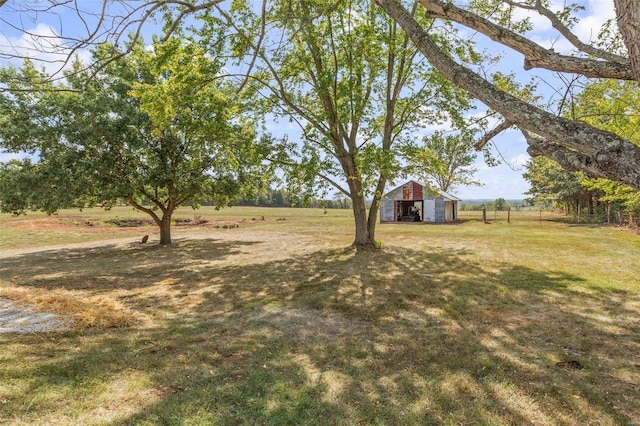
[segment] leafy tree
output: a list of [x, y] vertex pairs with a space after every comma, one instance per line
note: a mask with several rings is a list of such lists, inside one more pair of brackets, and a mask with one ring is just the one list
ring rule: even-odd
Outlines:
[[[150, 215], [160, 228], [160, 244], [171, 244], [171, 218], [176, 208], [187, 203], [195, 208], [204, 200], [219, 206], [230, 204], [243, 190], [249, 190], [258, 179], [257, 172], [268, 141], [257, 141], [253, 123], [242, 116], [233, 88], [218, 77], [222, 64], [195, 44], [172, 39], [162, 44], [155, 42], [151, 51], [139, 43], [132, 49], [132, 56], [111, 63], [103, 69], [85, 87], [87, 76], [81, 63], [75, 63], [74, 72], [67, 74], [67, 82], [49, 86], [47, 91], [13, 91], [2, 98], [3, 127], [0, 131], [0, 145], [13, 150], [28, 150], [38, 155], [37, 163], [29, 160], [4, 166], [0, 179], [1, 210], [19, 213], [34, 207], [51, 213], [63, 207], [82, 207], [99, 203], [111, 204], [122, 198], [135, 208]], [[48, 80], [27, 63], [21, 70], [9, 69], [4, 72], [6, 85], [25, 80], [11, 77], [32, 75], [35, 82]], [[97, 59], [112, 55], [110, 46], [102, 46], [94, 52]], [[31, 85], [24, 89], [38, 88]]]
[[550, 205], [555, 203], [563, 206], [568, 210], [573, 209], [576, 213], [580, 201], [584, 196], [585, 188], [581, 185], [582, 176], [575, 172], [568, 171], [552, 160], [545, 157], [536, 157], [526, 164], [527, 171], [522, 176], [529, 181], [531, 188], [525, 193], [533, 197], [527, 201], [531, 203]]
[[[293, 120], [303, 128], [304, 134], [300, 150], [291, 156], [294, 161], [287, 165], [289, 185], [293, 188], [315, 181], [315, 188], [326, 192], [331, 185], [350, 199], [354, 214], [355, 230], [354, 246], [374, 246], [378, 204], [387, 182], [394, 179], [398, 166], [393, 143], [405, 132], [416, 126], [458, 121], [468, 102], [460, 91], [446, 81], [424, 61], [397, 25], [369, 1], [337, 2], [322, 0], [264, 2], [259, 12], [254, 2], [234, 1], [229, 8], [220, 1], [169, 2], [142, 1], [136, 9], [118, 10], [118, 4], [110, 4], [101, 10], [85, 5], [75, 5], [79, 20], [87, 24], [87, 37], [60, 34], [61, 39], [73, 50], [110, 40], [119, 42], [121, 34], [113, 28], [141, 28], [149, 20], [161, 16], [166, 22], [165, 37], [175, 32], [187, 16], [202, 17], [204, 30], [219, 34], [221, 28], [228, 27], [235, 35], [234, 53], [242, 57], [238, 64], [246, 78], [242, 86], [255, 90], [270, 108], [255, 111], [261, 115], [268, 111], [274, 116]], [[438, 38], [442, 48], [466, 59], [477, 59], [464, 44], [454, 44], [454, 30], [450, 27], [441, 31]], [[99, 70], [117, 58], [121, 51], [94, 59], [92, 70]], [[101, 16], [96, 28], [89, 27], [93, 17], [97, 13]], [[44, 13], [56, 15], [58, 4], [52, 4]], [[415, 16], [427, 25], [418, 8], [414, 7]], [[214, 49], [220, 44], [217, 37], [209, 47]], [[375, 199], [369, 209], [365, 200], [369, 197]]]
[[504, 198], [497, 198], [494, 202], [494, 209], [500, 211], [502, 211], [508, 209], [509, 205]]
[[[635, 82], [610, 80], [602, 80], [586, 86], [576, 99], [570, 112], [578, 120], [586, 122], [603, 129], [611, 131], [624, 136], [630, 141], [636, 144], [640, 144], [640, 137], [636, 131], [640, 126], [640, 93]], [[599, 195], [598, 201], [607, 203], [624, 212], [636, 215], [640, 214], [640, 192], [630, 186], [602, 178], [592, 178], [585, 176], [581, 182], [586, 189]]]
[[[219, 13], [225, 18], [223, 24], [232, 26], [236, 32], [236, 50], [245, 53], [246, 69], [252, 69], [249, 87], [262, 97], [263, 113], [298, 123], [304, 134], [298, 148], [285, 165], [290, 186], [315, 185], [316, 190], [336, 189], [349, 199], [354, 215], [355, 230], [354, 247], [375, 247], [375, 230], [380, 199], [387, 183], [396, 177], [399, 167], [396, 157], [395, 142], [410, 130], [426, 123], [461, 122], [463, 111], [469, 107], [468, 99], [445, 80], [424, 61], [396, 24], [369, 1], [336, 2], [323, 0], [306, 0], [301, 2], [275, 1], [257, 15], [249, 3], [242, 9], [238, 1], [232, 14], [220, 9]], [[450, 39], [442, 37], [441, 42], [446, 49], [458, 48], [462, 54], [469, 54], [464, 45], [454, 46]], [[210, 16], [205, 30], [219, 28], [221, 21]], [[366, 199], [374, 200], [369, 207]]]
[[[528, 171], [524, 176], [533, 184], [528, 193], [534, 196], [535, 201], [549, 202], [551, 200], [564, 205], [568, 211], [580, 212], [582, 205], [589, 205], [592, 212], [594, 202], [606, 204], [608, 214], [612, 209], [638, 215], [640, 198], [638, 191], [627, 185], [603, 178], [593, 178], [584, 173], [567, 171], [554, 162], [545, 158], [537, 157], [528, 166]], [[568, 113], [575, 119], [624, 136], [634, 143], [638, 141], [636, 130], [640, 125], [638, 106], [640, 102], [640, 95], [634, 82], [603, 80], [587, 85], [584, 89], [572, 102], [572, 108]]]
[[463, 131], [458, 134], [452, 135], [446, 135], [442, 132], [436, 132], [429, 136], [424, 137], [421, 145], [410, 144], [403, 146], [403, 156], [407, 163], [409, 172], [415, 175], [425, 183], [437, 188], [442, 191], [447, 192], [452, 191], [457, 185], [482, 185], [479, 181], [474, 180], [473, 176], [477, 170], [472, 166], [477, 155], [474, 149], [474, 133], [469, 131]]
[[609, 221], [612, 213], [619, 212], [630, 214], [636, 216], [640, 215], [640, 191], [634, 189], [629, 186], [607, 179], [600, 178], [594, 179], [585, 178], [581, 182], [584, 188], [589, 191], [598, 195], [598, 202], [606, 204], [607, 210], [607, 217]]

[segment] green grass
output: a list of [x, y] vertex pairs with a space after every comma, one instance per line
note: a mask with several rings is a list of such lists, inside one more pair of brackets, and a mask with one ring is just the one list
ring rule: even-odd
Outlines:
[[[329, 210], [234, 208], [223, 210], [180, 210], [178, 217], [198, 215], [211, 220], [238, 221], [240, 228], [175, 228], [173, 247], [135, 244], [141, 229], [95, 231], [106, 225], [56, 227], [35, 238], [19, 234], [12, 217], [1, 217], [0, 290], [60, 294], [87, 303], [94, 299], [109, 300], [132, 315], [133, 325], [122, 328], [90, 328], [68, 332], [0, 336], [0, 424], [79, 424], [360, 425], [471, 424], [628, 425], [640, 423], [640, 238], [631, 232], [614, 228], [570, 225], [547, 213], [541, 222], [537, 213], [512, 213], [511, 225], [501, 215], [485, 226], [476, 212], [463, 212], [463, 223], [450, 225], [386, 224], [377, 227], [383, 250], [361, 253], [343, 249], [353, 240], [350, 212]], [[93, 209], [80, 215], [97, 222], [113, 217], [139, 216], [125, 208], [106, 214]], [[555, 365], [560, 361], [578, 361], [584, 368], [580, 370]], [[59, 244], [94, 241], [90, 247]], [[154, 228], [144, 231], [157, 236]]]

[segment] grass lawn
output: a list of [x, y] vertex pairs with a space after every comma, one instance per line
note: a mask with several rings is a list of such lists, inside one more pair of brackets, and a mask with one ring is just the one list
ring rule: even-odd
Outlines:
[[[35, 303], [37, 308], [65, 313], [76, 322], [72, 331], [0, 335], [0, 424], [37, 424], [364, 425], [639, 425], [640, 417], [640, 237], [631, 232], [610, 227], [570, 224], [551, 214], [512, 212], [510, 225], [500, 214], [484, 225], [478, 212], [462, 212], [461, 224], [378, 224], [381, 251], [358, 253], [343, 249], [354, 240], [349, 210], [232, 208], [228, 209], [178, 210], [177, 218], [201, 217], [213, 221], [207, 226], [175, 226], [172, 246], [159, 247], [156, 227], [117, 228], [106, 219], [144, 217], [130, 209], [67, 211], [51, 218], [36, 213], [21, 217], [0, 216], [0, 297]], [[144, 234], [150, 235], [149, 245], [137, 243]], [[238, 228], [222, 228], [227, 223], [239, 224]]]

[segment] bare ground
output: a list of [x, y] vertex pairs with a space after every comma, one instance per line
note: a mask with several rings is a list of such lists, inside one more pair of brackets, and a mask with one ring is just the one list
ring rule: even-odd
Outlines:
[[[293, 251], [297, 254], [304, 254], [318, 249], [317, 241], [310, 245], [310, 240], [296, 235], [271, 231], [254, 230], [250, 233], [233, 231], [241, 225], [251, 226], [252, 222], [226, 221], [209, 221], [205, 224], [182, 226], [174, 226], [173, 231], [173, 246], [177, 246], [186, 241], [210, 239], [213, 231], [217, 240], [235, 240], [259, 245], [245, 252], [240, 251], [234, 254], [232, 259], [227, 258], [227, 263], [239, 262], [243, 264], [264, 263], [287, 259]], [[64, 331], [73, 326], [73, 319], [48, 311], [46, 306], [52, 304], [51, 299], [44, 303], [30, 303], [31, 294], [11, 291], [9, 282], [0, 280], [0, 333], [15, 333]], [[16, 220], [5, 225], [16, 229], [33, 230], [63, 231], [80, 227], [84, 233], [108, 236], [122, 232], [119, 228], [96, 226], [99, 222], [80, 216], [71, 216]], [[70, 250], [94, 249], [103, 247], [120, 248], [124, 249], [142, 245], [139, 237], [108, 238], [82, 242], [58, 244], [0, 250], [0, 259], [32, 254]], [[136, 228], [136, 233], [142, 235], [151, 235], [148, 245], [157, 244], [157, 228], [153, 226], [141, 226]], [[259, 259], [254, 255], [256, 247], [262, 254]], [[60, 304], [59, 299], [53, 303]]]

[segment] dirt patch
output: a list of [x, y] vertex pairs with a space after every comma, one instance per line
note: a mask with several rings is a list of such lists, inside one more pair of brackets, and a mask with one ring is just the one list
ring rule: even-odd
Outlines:
[[8, 221], [2, 226], [4, 226], [16, 229], [33, 230], [46, 230], [85, 227], [90, 228], [100, 224], [100, 220], [93, 219], [89, 217], [75, 216], [68, 216], [51, 216], [43, 218], [31, 219], [21, 219]]
[[110, 219], [104, 222], [106, 223], [114, 225], [118, 227], [134, 227], [153, 226], [154, 222], [150, 219], [125, 219], [113, 218], [115, 219]]
[[311, 309], [305, 309], [287, 308], [275, 305], [267, 305], [261, 310], [257, 311], [249, 317], [249, 323], [270, 327], [278, 334], [289, 337], [303, 338], [333, 338], [354, 337], [362, 334], [369, 329], [366, 324], [352, 319], [345, 318], [336, 314], [327, 314]]
[[[113, 224], [93, 218], [80, 216], [50, 216], [50, 217], [31, 219], [21, 219], [6, 221], [2, 224], [3, 227], [23, 231], [27, 233], [32, 232], [36, 232], [40, 233], [47, 232], [68, 232], [99, 235], [108, 234], [124, 234], [131, 231], [124, 227], [118, 227]], [[149, 229], [155, 227], [154, 223], [150, 222], [146, 225]]]
[[174, 223], [175, 221], [175, 226], [205, 226], [210, 223], [210, 221], [202, 218], [200, 217], [196, 217], [192, 218], [175, 218]]

